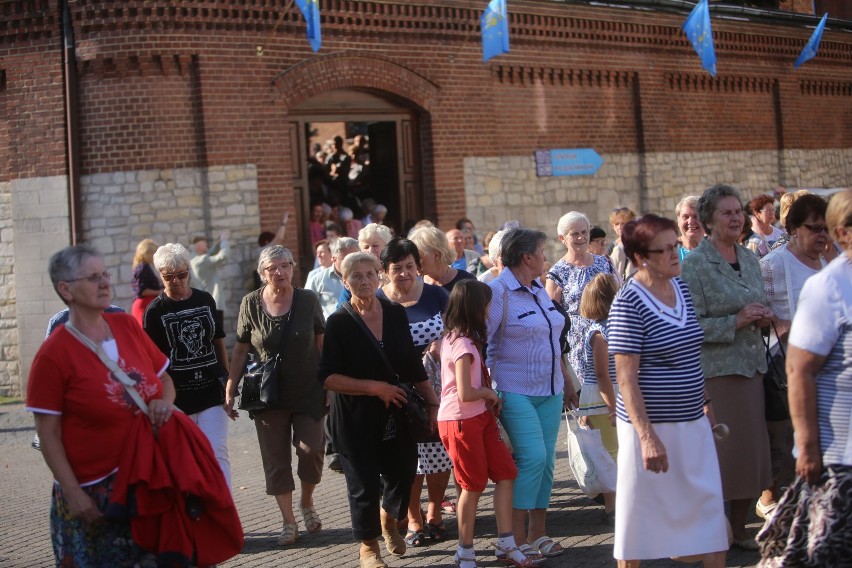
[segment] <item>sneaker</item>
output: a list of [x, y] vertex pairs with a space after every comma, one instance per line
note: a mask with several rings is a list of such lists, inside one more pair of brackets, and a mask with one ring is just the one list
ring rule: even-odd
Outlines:
[[765, 505], [758, 498], [755, 508], [756, 515], [761, 518], [765, 520], [769, 520], [777, 506], [777, 502], [775, 502]]
[[331, 459], [328, 465], [329, 469], [338, 473], [344, 473], [338, 456], [334, 455]]

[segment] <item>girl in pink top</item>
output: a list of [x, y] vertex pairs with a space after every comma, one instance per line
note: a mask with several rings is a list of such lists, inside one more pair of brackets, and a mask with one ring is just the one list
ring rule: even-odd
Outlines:
[[458, 568], [475, 568], [476, 564], [473, 546], [473, 534], [478, 501], [490, 478], [495, 482], [494, 503], [498, 533], [497, 558], [513, 566], [529, 567], [534, 565], [516, 545], [512, 531], [512, 513], [513, 483], [517, 475], [517, 469], [505, 444], [500, 440], [496, 419], [502, 403], [490, 385], [490, 380], [481, 355], [486, 336], [486, 316], [491, 298], [491, 288], [475, 280], [462, 280], [452, 290], [444, 319], [445, 333], [441, 354], [442, 395], [438, 416], [439, 433], [453, 463], [456, 481], [461, 489], [457, 511], [459, 543], [454, 559]]

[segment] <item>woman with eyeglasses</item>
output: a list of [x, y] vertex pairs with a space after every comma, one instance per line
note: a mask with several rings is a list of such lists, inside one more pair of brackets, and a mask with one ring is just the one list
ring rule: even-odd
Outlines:
[[269, 245], [260, 252], [257, 269], [264, 286], [243, 297], [238, 317], [236, 339], [232, 354], [225, 394], [225, 409], [233, 420], [238, 416], [234, 406], [238, 386], [244, 372], [250, 346], [265, 362], [279, 353], [283, 360], [279, 367], [278, 400], [282, 401], [279, 408], [260, 410], [251, 412], [257, 433], [266, 481], [266, 493], [275, 497], [283, 519], [283, 529], [276, 543], [282, 546], [292, 546], [300, 535], [293, 511], [292, 495], [295, 485], [292, 469], [291, 446], [295, 447], [298, 460], [297, 472], [301, 485], [299, 507], [307, 533], [320, 531], [322, 524], [313, 504], [313, 493], [321, 478], [324, 455], [324, 419], [326, 412], [326, 395], [316, 375], [325, 332], [325, 321], [318, 296], [312, 290], [298, 289], [293, 286], [294, 260], [290, 250], [280, 245]]
[[159, 245], [151, 239], [144, 239], [138, 243], [133, 260], [133, 267], [131, 285], [136, 296], [131, 308], [131, 314], [142, 326], [145, 309], [160, 293], [163, 289], [163, 285], [160, 281], [153, 266], [153, 256]]
[[190, 253], [182, 244], [168, 243], [158, 248], [153, 257], [154, 266], [165, 284], [164, 291], [151, 302], [144, 314], [143, 326], [147, 334], [169, 359], [169, 372], [174, 381], [176, 393], [175, 405], [197, 424], [209, 441], [227, 482], [230, 487], [231, 475], [227, 443], [228, 415], [223, 408], [224, 398], [223, 384], [227, 376], [227, 353], [224, 341], [225, 336], [213, 297], [205, 291], [190, 287], [189, 276]]
[[64, 248], [50, 258], [48, 269], [54, 289], [69, 309], [69, 322], [59, 326], [41, 346], [32, 364], [27, 390], [27, 409], [33, 413], [43, 456], [55, 479], [50, 515], [51, 537], [57, 566], [119, 566], [156, 565], [156, 559], [133, 542], [129, 522], [105, 521], [104, 513], [112, 495], [128, 432], [135, 420], [138, 406], [101, 358], [82, 341], [93, 343], [135, 382], [135, 389], [147, 404], [152, 427], [159, 428], [169, 420], [174, 410], [175, 389], [166, 369], [168, 360], [129, 314], [104, 313], [112, 298], [110, 276], [99, 252], [86, 244]]
[[704, 332], [701, 359], [709, 399], [712, 403], [716, 419], [729, 427], [730, 436], [717, 443], [724, 499], [730, 502], [729, 512], [734, 546], [756, 551], [756, 542], [746, 532], [746, 518], [753, 500], [772, 484], [762, 375], [768, 370], [761, 330], [768, 327], [775, 316], [768, 305], [759, 263], [756, 256], [737, 242], [746, 221], [739, 191], [731, 186], [720, 184], [705, 190], [698, 203], [699, 218], [708, 236], [683, 260], [682, 279], [688, 284], [699, 322]]
[[[817, 273], [827, 264], [822, 256], [830, 240], [825, 219], [827, 204], [819, 195], [805, 194], [796, 199], [786, 212], [785, 221], [790, 238], [786, 244], [773, 250], [759, 261], [769, 307], [778, 317], [777, 325], [772, 334], [773, 342], [780, 340], [782, 346], [786, 347], [788, 334], [805, 281]], [[764, 491], [756, 505], [756, 515], [765, 519], [769, 517], [777, 506], [778, 487], [789, 484], [792, 480], [794, 468], [792, 423], [786, 411], [777, 411], [767, 417], [772, 462], [773, 484], [771, 488]], [[779, 348], [774, 346], [773, 356], [777, 354]]]
[[773, 197], [765, 194], [756, 197], [747, 205], [751, 214], [753, 234], [747, 241], [745, 246], [761, 258], [767, 254], [774, 243], [784, 235], [784, 231], [774, 226], [776, 219], [776, 211]]

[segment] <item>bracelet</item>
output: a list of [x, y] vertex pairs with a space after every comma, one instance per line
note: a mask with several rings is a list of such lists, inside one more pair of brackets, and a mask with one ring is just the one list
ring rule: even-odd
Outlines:
[[704, 400], [704, 406], [707, 406], [711, 404], [712, 403], [712, 399], [708, 398]]

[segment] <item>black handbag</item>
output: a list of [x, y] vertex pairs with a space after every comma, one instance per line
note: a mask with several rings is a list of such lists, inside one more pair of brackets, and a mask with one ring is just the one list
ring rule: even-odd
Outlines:
[[[786, 354], [779, 338], [778, 345], [778, 351], [773, 355], [770, 348], [768, 335], [762, 336], [765, 348], [767, 364], [767, 370], [763, 377], [765, 408], [765, 420], [770, 421], [782, 421], [790, 418], [788, 397], [787, 378], [785, 366], [786, 360]], [[778, 334], [773, 323], [772, 329]]]
[[248, 370], [243, 376], [238, 409], [252, 412], [262, 410], [279, 408], [282, 401], [279, 400], [279, 375], [283, 362], [282, 349], [289, 334], [290, 325], [296, 305], [296, 291], [295, 288], [292, 303], [282, 334], [281, 341], [274, 356], [263, 363]]
[[401, 409], [393, 406], [396, 410], [396, 417], [403, 421], [412, 439], [417, 442], [425, 442], [431, 440], [433, 436], [432, 422], [429, 411], [429, 405], [416, 388], [410, 383], [401, 382], [385, 352], [365, 323], [358, 313], [354, 310], [348, 301], [342, 305], [366, 334], [377, 351], [394, 380], [396, 385], [405, 391], [406, 401]]

